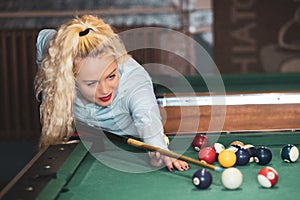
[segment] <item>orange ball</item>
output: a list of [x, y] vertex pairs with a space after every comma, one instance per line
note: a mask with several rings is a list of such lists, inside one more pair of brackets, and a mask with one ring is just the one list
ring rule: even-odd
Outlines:
[[237, 158], [235, 152], [228, 149], [226, 149], [224, 150], [219, 153], [218, 160], [219, 164], [224, 167], [227, 168], [234, 166], [236, 162]]
[[239, 141], [234, 141], [230, 143], [230, 146], [233, 146], [239, 148], [243, 148], [245, 145], [243, 142]]

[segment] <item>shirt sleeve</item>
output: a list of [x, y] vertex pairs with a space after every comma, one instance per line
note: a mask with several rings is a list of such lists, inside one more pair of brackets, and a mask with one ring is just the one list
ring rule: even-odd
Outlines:
[[153, 86], [150, 77], [146, 71], [141, 67], [141, 71], [133, 77], [132, 77], [131, 81], [135, 82], [135, 87], [131, 93], [129, 103], [130, 107], [130, 111], [132, 115], [133, 120], [136, 127], [139, 135], [145, 143], [165, 149], [168, 149], [166, 142], [164, 138], [164, 132], [161, 117], [155, 95], [153, 90]]
[[43, 58], [43, 56], [45, 52], [49, 42], [53, 37], [56, 33], [56, 30], [52, 29], [44, 29], [40, 31], [37, 38], [36, 47], [37, 50], [36, 55], [36, 62], [39, 68], [41, 67], [41, 63]]

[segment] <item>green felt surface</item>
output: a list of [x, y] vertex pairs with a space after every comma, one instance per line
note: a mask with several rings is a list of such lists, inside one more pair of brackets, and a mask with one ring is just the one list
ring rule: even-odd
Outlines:
[[[199, 190], [194, 187], [191, 180], [193, 173], [202, 167], [191, 164], [191, 169], [184, 172], [175, 171], [171, 173], [164, 168], [160, 169], [151, 168], [148, 164], [148, 158], [146, 154], [141, 151], [137, 151], [128, 153], [121, 150], [116, 150], [110, 147], [107, 151], [90, 153], [83, 157], [82, 160], [66, 185], [56, 195], [56, 199], [108, 199], [112, 200], [117, 199], [141, 199], [145, 200], [162, 199], [166, 200], [171, 199], [247, 199], [268, 199], [281, 200], [286, 198], [291, 199], [297, 199], [299, 194], [300, 174], [300, 162], [290, 163], [283, 162], [280, 157], [280, 150], [283, 145], [287, 143], [293, 143], [299, 146], [300, 142], [300, 132], [268, 132], [264, 133], [250, 133], [214, 135], [209, 137], [211, 141], [217, 141], [223, 143], [226, 147], [231, 142], [235, 140], [240, 140], [246, 143], [251, 143], [257, 146], [264, 145], [268, 146], [271, 150], [273, 154], [273, 160], [267, 165], [276, 169], [279, 175], [279, 181], [275, 187], [270, 189], [262, 188], [257, 181], [257, 173], [263, 167], [254, 163], [250, 163], [245, 166], [237, 166], [243, 174], [243, 184], [238, 190], [228, 190], [224, 188], [221, 182], [221, 173], [212, 171], [213, 181], [212, 185], [206, 190]], [[183, 151], [185, 155], [192, 157], [197, 158], [197, 153], [191, 148], [186, 147], [186, 144], [192, 140], [192, 135], [187, 135], [183, 136], [179, 136], [171, 141], [173, 151]], [[43, 200], [43, 194], [46, 198], [48, 193], [42, 192], [39, 198]], [[47, 189], [51, 192], [51, 184]], [[71, 157], [77, 155], [71, 154]], [[219, 165], [216, 161], [214, 164]]]
[[[170, 91], [187, 93], [194, 92], [220, 92], [219, 89], [223, 89], [227, 92], [261, 92], [284, 91], [292, 91], [300, 89], [300, 73], [271, 73], [269, 74], [256, 74], [234, 75], [227, 74], [221, 76], [213, 75], [209, 75], [204, 77], [200, 76], [175, 77], [154, 77], [153, 79], [155, 92], [158, 94], [169, 93]], [[225, 88], [220, 87], [220, 82], [223, 87]], [[208, 90], [208, 84], [210, 87]]]

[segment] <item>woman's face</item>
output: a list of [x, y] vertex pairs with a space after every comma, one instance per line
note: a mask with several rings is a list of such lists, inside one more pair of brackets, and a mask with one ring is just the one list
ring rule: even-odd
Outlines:
[[76, 82], [78, 90], [79, 88], [78, 95], [80, 97], [84, 104], [93, 102], [100, 106], [104, 107], [110, 105], [116, 93], [119, 82], [119, 74], [117, 62], [111, 57], [106, 57], [101, 58], [97, 57], [88, 57], [80, 61], [81, 68], [79, 72], [76, 77]]

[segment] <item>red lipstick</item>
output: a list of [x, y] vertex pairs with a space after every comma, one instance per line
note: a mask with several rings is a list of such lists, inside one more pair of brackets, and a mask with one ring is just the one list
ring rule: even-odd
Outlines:
[[110, 93], [110, 94], [104, 97], [99, 98], [101, 101], [106, 102], [110, 100], [112, 96], [112, 93]]

